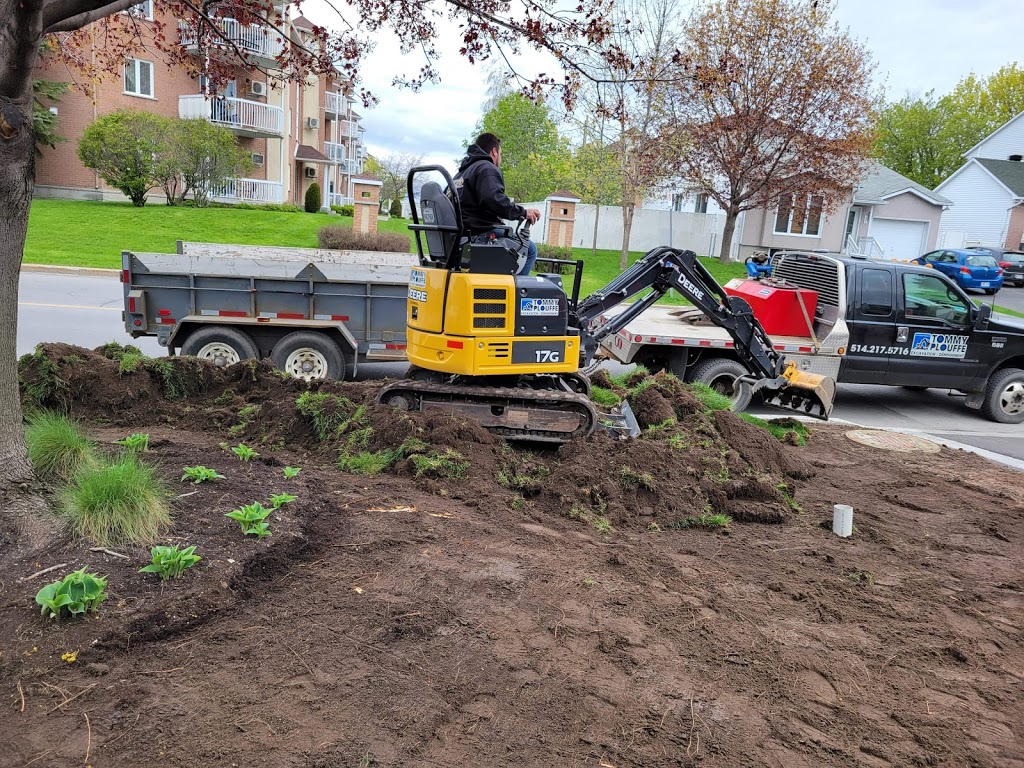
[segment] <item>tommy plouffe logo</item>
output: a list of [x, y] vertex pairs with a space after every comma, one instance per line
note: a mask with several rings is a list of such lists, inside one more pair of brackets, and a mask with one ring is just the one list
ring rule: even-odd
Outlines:
[[915, 333], [910, 352], [912, 356], [962, 358], [966, 355], [969, 337], [957, 335], [922, 333]]

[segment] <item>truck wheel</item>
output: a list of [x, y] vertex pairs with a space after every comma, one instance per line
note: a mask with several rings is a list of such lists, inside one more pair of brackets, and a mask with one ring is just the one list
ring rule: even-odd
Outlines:
[[259, 355], [258, 349], [249, 335], [243, 331], [228, 327], [209, 326], [200, 328], [190, 335], [181, 346], [181, 354], [192, 356], [214, 363], [217, 367], [225, 367], [244, 360], [257, 359]]
[[326, 334], [313, 331], [296, 331], [285, 336], [275, 345], [271, 353], [271, 359], [278, 368], [294, 377], [308, 381], [326, 379], [344, 380], [346, 370], [344, 356], [338, 345]]
[[982, 405], [982, 413], [991, 420], [1002, 423], [1019, 423], [1024, 422], [1024, 370], [1016, 368], [1007, 368], [995, 372], [989, 380]]
[[752, 393], [750, 385], [737, 383], [738, 378], [749, 374], [746, 368], [738, 362], [724, 358], [716, 358], [700, 364], [693, 371], [691, 381], [703, 383], [720, 394], [730, 398], [733, 402], [732, 411], [739, 412], [745, 410], [751, 401]]

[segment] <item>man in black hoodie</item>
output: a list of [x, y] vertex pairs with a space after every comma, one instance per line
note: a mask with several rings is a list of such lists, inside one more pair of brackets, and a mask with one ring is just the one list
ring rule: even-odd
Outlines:
[[[514, 203], [505, 193], [504, 179], [500, 170], [501, 162], [501, 141], [492, 133], [485, 132], [478, 136], [462, 161], [454, 182], [462, 210], [463, 223], [471, 236], [485, 235], [493, 232], [502, 237], [506, 236], [504, 220], [527, 219], [532, 226], [540, 219], [539, 209], [528, 209]], [[529, 274], [537, 258], [536, 243], [529, 241], [526, 261], [518, 274]]]

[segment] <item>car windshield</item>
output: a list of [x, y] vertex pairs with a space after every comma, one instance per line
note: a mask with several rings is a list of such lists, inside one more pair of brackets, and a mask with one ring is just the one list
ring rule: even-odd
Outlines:
[[1012, 252], [1014, 253], [1004, 253], [1003, 260], [1010, 263], [1018, 265], [1024, 264], [1024, 253]]
[[967, 257], [966, 261], [969, 266], [984, 267], [997, 267], [998, 265], [995, 259], [991, 256], [985, 256], [979, 255], [977, 256], [971, 256]]

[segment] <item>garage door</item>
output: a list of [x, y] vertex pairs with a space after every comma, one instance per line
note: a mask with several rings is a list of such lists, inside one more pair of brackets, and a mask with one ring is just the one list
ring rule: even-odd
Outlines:
[[886, 258], [905, 259], [911, 259], [916, 258], [925, 252], [928, 224], [924, 222], [916, 222], [875, 218], [871, 221], [871, 235], [876, 239], [883, 250]]

